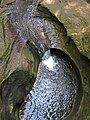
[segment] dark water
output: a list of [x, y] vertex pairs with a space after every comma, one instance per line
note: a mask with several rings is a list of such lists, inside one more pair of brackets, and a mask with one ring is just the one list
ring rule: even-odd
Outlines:
[[80, 78], [78, 78], [75, 67], [71, 61], [71, 60], [65, 53], [61, 52], [50, 53], [50, 51], [47, 51], [44, 55], [42, 59], [42, 61], [39, 65], [38, 73], [36, 79], [36, 81], [33, 87], [33, 88], [28, 95], [22, 106], [20, 110], [20, 120], [60, 120], [64, 119], [63, 120], [72, 112], [76, 101], [77, 95], [78, 94], [81, 96], [78, 92], [78, 82]]

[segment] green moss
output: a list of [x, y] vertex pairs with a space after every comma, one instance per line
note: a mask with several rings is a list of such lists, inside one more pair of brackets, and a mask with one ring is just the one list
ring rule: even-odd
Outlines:
[[10, 107], [10, 113], [12, 113], [13, 108], [13, 104], [11, 102]]
[[15, 116], [16, 120], [19, 120], [19, 114], [18, 116], [19, 112], [18, 114], [18, 109], [16, 109]]
[[83, 88], [86, 93], [90, 92], [89, 91], [89, 86], [87, 85], [83, 85]]
[[[71, 36], [73, 36], [71, 37], [75, 40], [74, 41], [76, 44], [81, 53], [89, 58], [90, 58], [90, 35], [89, 24], [86, 19], [85, 17], [84, 19], [84, 17], [79, 14], [81, 13], [74, 13], [76, 14], [66, 15], [61, 18], [60, 19], [66, 28], [67, 30], [68, 35]], [[83, 31], [83, 27], [85, 30], [86, 31]]]
[[83, 119], [86, 120], [90, 120], [90, 116], [87, 116]]
[[88, 22], [87, 22], [86, 18], [85, 18], [78, 13], [74, 14], [74, 15], [77, 19], [77, 16], [79, 20], [80, 18], [80, 21], [83, 27], [84, 26], [88, 26]]

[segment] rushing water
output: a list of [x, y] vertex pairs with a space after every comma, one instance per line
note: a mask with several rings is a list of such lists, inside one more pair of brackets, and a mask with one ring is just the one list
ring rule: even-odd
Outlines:
[[64, 119], [69, 115], [72, 110], [74, 106], [75, 100], [77, 95], [78, 87], [77, 82], [78, 84], [78, 76], [77, 76], [75, 67], [72, 63], [71, 60], [65, 53], [61, 52], [50, 53], [50, 51], [47, 51], [44, 55], [42, 59], [42, 61], [39, 66], [38, 72], [35, 84], [34, 84], [33, 88], [27, 96], [27, 97], [22, 106], [20, 112], [20, 120], [57, 120]]
[[[37, 75], [35, 84], [34, 84], [33, 88], [28, 95], [24, 103], [20, 109], [19, 115], [21, 120], [52, 120], [67, 119], [68, 116], [70, 116], [78, 111], [79, 107], [82, 97], [82, 86], [80, 77], [77, 68], [72, 61], [66, 54], [61, 51], [59, 51], [56, 49], [67, 48], [67, 44], [71, 43], [70, 39], [68, 39], [66, 30], [62, 23], [60, 23], [56, 17], [50, 13], [48, 9], [40, 5], [38, 5], [30, 0], [23, 1], [21, 0], [16, 0], [16, 2], [12, 4], [12, 5], [9, 10], [11, 14], [8, 14], [8, 25], [9, 29], [13, 35], [13, 36], [17, 38], [22, 45], [23, 45], [27, 44], [34, 57], [36, 63], [37, 63], [35, 67], [37, 68], [39, 63], [39, 67]], [[53, 51], [49, 49], [54, 48], [54, 51]]]
[[40, 5], [36, 6], [36, 4], [31, 4], [28, 0], [26, 1], [22, 1], [18, 0], [19, 2], [14, 3], [10, 8], [10, 14], [8, 14], [8, 24], [10, 31], [14, 34], [12, 35], [17, 36], [17, 39], [23, 44], [28, 43], [30, 51], [32, 51], [33, 54], [37, 53], [38, 57], [39, 55], [40, 60], [41, 58], [45, 52], [46, 51], [51, 48], [59, 48], [63, 41], [63, 39], [67, 39], [65, 37], [67, 33], [65, 28], [62, 23], [59, 22], [57, 18], [50, 13], [49, 10]]

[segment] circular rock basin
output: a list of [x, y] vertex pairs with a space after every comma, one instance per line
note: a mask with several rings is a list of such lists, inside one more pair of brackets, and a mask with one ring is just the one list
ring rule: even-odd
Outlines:
[[79, 72], [77, 68], [71, 59], [63, 52], [59, 50], [57, 50], [51, 49], [51, 50], [46, 52], [43, 57], [41, 62], [40, 62], [38, 71], [35, 84], [34, 84], [33, 88], [27, 96], [23, 104], [20, 109], [19, 114], [20, 120], [64, 120], [68, 118], [74, 114], [74, 116], [77, 112], [79, 108], [80, 103], [82, 98], [82, 85], [81, 80], [79, 74]]

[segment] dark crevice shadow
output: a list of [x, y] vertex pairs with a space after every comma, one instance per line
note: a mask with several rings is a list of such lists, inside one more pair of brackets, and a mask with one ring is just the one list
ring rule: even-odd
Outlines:
[[87, 3], [90, 4], [90, 0], [86, 0]]

